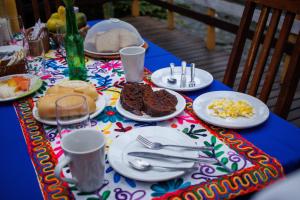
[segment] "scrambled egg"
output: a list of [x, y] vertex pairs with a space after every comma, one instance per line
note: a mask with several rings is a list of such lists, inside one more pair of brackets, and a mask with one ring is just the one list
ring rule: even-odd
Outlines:
[[248, 103], [245, 101], [241, 100], [235, 101], [230, 99], [222, 98], [223, 99], [218, 99], [213, 101], [207, 108], [213, 111], [212, 115], [217, 116], [222, 118], [226, 118], [230, 117], [233, 118], [244, 117], [249, 118], [253, 116], [254, 112], [254, 110], [252, 106]]

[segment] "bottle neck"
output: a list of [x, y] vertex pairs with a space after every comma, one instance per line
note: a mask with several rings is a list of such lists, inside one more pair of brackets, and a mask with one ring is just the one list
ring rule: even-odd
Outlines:
[[73, 6], [66, 6], [66, 21], [67, 35], [74, 34], [78, 34], [79, 32], [78, 33], [77, 21]]

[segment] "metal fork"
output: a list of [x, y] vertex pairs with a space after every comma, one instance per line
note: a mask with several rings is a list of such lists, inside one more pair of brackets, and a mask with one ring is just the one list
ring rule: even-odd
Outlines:
[[158, 142], [152, 142], [147, 139], [144, 137], [140, 135], [138, 135], [137, 140], [139, 142], [145, 146], [146, 147], [150, 149], [157, 150], [161, 149], [165, 147], [177, 147], [186, 149], [190, 150], [207, 151], [213, 150], [213, 147], [203, 147], [191, 146], [175, 145], [165, 145]]
[[193, 62], [191, 65], [191, 81], [189, 83], [189, 87], [195, 87], [195, 83], [194, 79], [195, 75], [195, 65]]

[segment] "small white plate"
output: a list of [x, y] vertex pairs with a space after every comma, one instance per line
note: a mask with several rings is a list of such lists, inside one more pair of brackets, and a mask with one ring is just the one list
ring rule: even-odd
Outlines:
[[13, 97], [5, 98], [0, 98], [0, 102], [2, 102], [14, 100], [27, 96], [35, 92], [41, 87], [43, 82], [42, 81], [39, 77], [34, 75], [28, 74], [13, 74], [15, 75], [10, 75], [2, 77], [0, 77], [0, 82], [3, 81], [4, 81], [16, 76], [19, 76], [23, 77], [31, 79], [30, 80], [30, 86], [28, 91]]
[[[253, 127], [258, 125], [264, 122], [268, 119], [269, 115], [269, 110], [267, 106], [263, 102], [256, 98], [252, 96], [242, 93], [230, 91], [217, 91], [213, 92], [209, 92], [201, 95], [194, 100], [193, 105], [193, 109], [197, 116], [203, 120], [213, 125], [221, 127], [237, 129], [243, 129]], [[208, 106], [213, 101], [217, 99], [221, 99], [223, 98], [230, 99], [235, 101], [242, 100], [246, 101], [253, 107], [254, 111], [254, 115], [249, 118], [243, 117], [239, 117], [235, 119], [233, 118], [222, 118], [212, 115], [210, 109], [209, 111]]]
[[[106, 105], [106, 102], [104, 96], [99, 96], [96, 102], [96, 111], [94, 113], [90, 114], [90, 117], [91, 119], [94, 118], [100, 114], [104, 109]], [[35, 104], [32, 111], [33, 115], [34, 118], [38, 121], [45, 124], [50, 125], [57, 125], [56, 119], [55, 118], [51, 119], [44, 119], [39, 116], [37, 106], [36, 108], [36, 104]], [[78, 119], [71, 121], [70, 124], [78, 123], [81, 122], [81, 119]], [[69, 124], [64, 124], [67, 125]]]
[[[128, 118], [136, 121], [147, 122], [151, 122], [162, 121], [170, 119], [177, 116], [178, 115], [182, 112], [184, 111], [186, 104], [186, 100], [179, 93], [166, 89], [165, 90], [172, 94], [176, 96], [177, 100], [176, 111], [168, 115], [159, 117], [152, 117], [146, 114], [141, 115], [143, 116], [136, 115], [124, 109], [121, 104], [120, 99], [117, 101], [116, 108], [119, 113], [124, 116]], [[153, 88], [154, 91], [161, 90], [161, 88]]]
[[[175, 178], [181, 176], [186, 172], [182, 171], [159, 171], [154, 169], [147, 171], [139, 171], [131, 167], [127, 161], [137, 159], [137, 158], [132, 156], [126, 155], [130, 152], [136, 151], [161, 153], [169, 155], [173, 155], [197, 158], [199, 154], [195, 151], [184, 151], [181, 149], [171, 149], [151, 150], [146, 148], [136, 140], [137, 136], [141, 135], [152, 141], [160, 142], [164, 144], [176, 144], [178, 145], [183, 144], [192, 146], [196, 146], [190, 138], [174, 129], [166, 127], [151, 126], [149, 127], [137, 128], [130, 131], [126, 134], [121, 135], [113, 141], [109, 148], [108, 155], [108, 159], [110, 164], [116, 171], [122, 175], [138, 181], [153, 182], [163, 181]], [[142, 159], [154, 165], [166, 166], [175, 167], [192, 167], [195, 162], [170, 161], [168, 162], [155, 159], [142, 158], [138, 158], [138, 159]]]
[[189, 83], [191, 79], [190, 76], [190, 67], [187, 67], [186, 72], [186, 87], [181, 88], [180, 86], [181, 74], [181, 67], [175, 67], [174, 70], [174, 77], [178, 81], [174, 84], [169, 83], [167, 79], [170, 77], [170, 67], [166, 67], [168, 68], [163, 68], [156, 71], [151, 75], [151, 79], [154, 84], [160, 87], [166, 88], [177, 91], [193, 91], [201, 89], [206, 87], [210, 85], [213, 81], [213, 76], [208, 72], [204, 70], [196, 68], [195, 71], [195, 76], [194, 80], [195, 82], [195, 86], [193, 87], [189, 87]]
[[14, 45], [9, 45], [5, 46], [0, 46], [0, 53], [7, 53], [5, 52], [10, 53], [16, 51], [18, 51], [24, 48], [20, 47], [22, 46]]

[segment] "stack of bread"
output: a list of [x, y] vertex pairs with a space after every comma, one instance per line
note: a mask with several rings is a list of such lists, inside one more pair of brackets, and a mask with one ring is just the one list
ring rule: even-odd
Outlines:
[[[71, 95], [80, 95], [85, 97], [89, 110], [90, 114], [96, 111], [96, 105], [95, 101], [96, 101], [99, 95], [98, 94], [95, 87], [91, 84], [83, 81], [73, 80], [71, 81], [63, 81], [51, 87], [47, 90], [46, 95], [40, 98], [37, 103], [38, 112], [40, 117], [43, 118], [55, 118], [56, 116], [56, 106], [55, 104], [58, 99], [64, 96]], [[73, 103], [71, 102], [65, 102], [66, 106]], [[68, 116], [67, 112], [66, 116], [71, 117], [73, 116]]]

